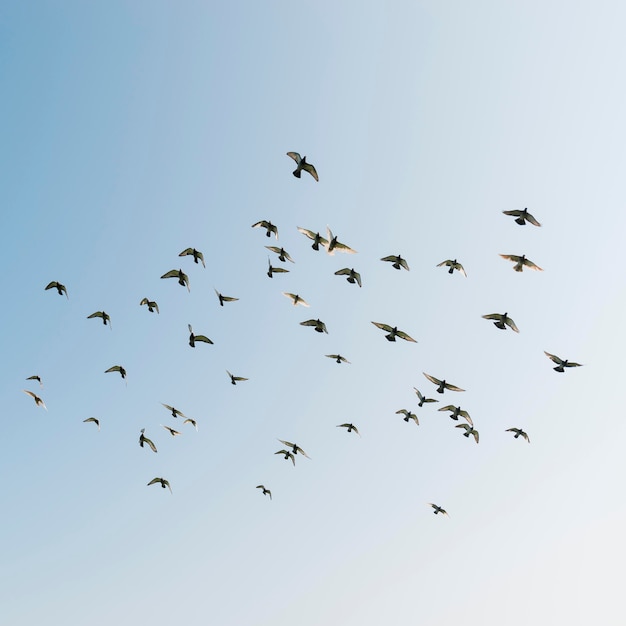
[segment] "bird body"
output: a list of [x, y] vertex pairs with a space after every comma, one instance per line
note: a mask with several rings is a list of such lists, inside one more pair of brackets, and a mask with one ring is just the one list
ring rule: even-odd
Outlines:
[[297, 168], [292, 172], [294, 177], [301, 178], [301, 173], [303, 170], [308, 172], [318, 183], [319, 179], [315, 167], [311, 164], [306, 162], [306, 156], [301, 157], [299, 153], [293, 152], [287, 152], [286, 155], [290, 157], [296, 162]]

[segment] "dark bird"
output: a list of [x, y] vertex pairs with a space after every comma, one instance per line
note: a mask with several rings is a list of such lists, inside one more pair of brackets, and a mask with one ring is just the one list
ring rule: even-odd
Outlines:
[[336, 362], [340, 364], [342, 362], [350, 364], [350, 362], [346, 358], [339, 354], [327, 354], [329, 355], [324, 355], [329, 358], [335, 359]]
[[526, 259], [525, 255], [520, 256], [516, 255], [510, 255], [500, 254], [501, 257], [507, 260], [509, 260], [515, 263], [513, 269], [517, 272], [522, 272], [524, 266], [525, 266], [536, 271], [543, 271], [543, 269], [538, 266], [530, 260]]
[[507, 215], [516, 217], [515, 222], [520, 225], [525, 225], [526, 221], [530, 222], [533, 225], [539, 227], [542, 225], [529, 213], [527, 208], [524, 208], [524, 210], [506, 210], [502, 212]]
[[400, 270], [401, 267], [408, 271], [410, 269], [406, 260], [399, 255], [392, 255], [381, 258], [381, 261], [390, 262], [392, 263], [395, 269]]
[[269, 495], [270, 499], [272, 499], [272, 495], [270, 490], [265, 488], [264, 485], [259, 485], [255, 488], [260, 489], [262, 489], [262, 494], [265, 495]]
[[196, 420], [192, 418], [186, 418], [183, 422], [183, 424], [190, 423], [196, 430], [197, 431], [198, 429]]
[[67, 299], [69, 299], [69, 298], [66, 287], [62, 284], [56, 281], [51, 281], [45, 288], [45, 290], [48, 290], [52, 288], [56, 288], [59, 295], [61, 295], [65, 294]]
[[161, 279], [174, 278], [178, 278], [178, 284], [182, 286], [186, 286], [189, 292], [190, 290], [189, 279], [187, 275], [181, 269], [177, 270], [174, 269], [161, 276]]
[[449, 267], [448, 274], [452, 274], [454, 270], [459, 271], [463, 276], [468, 277], [463, 267], [456, 259], [452, 260], [449, 259], [437, 264], [437, 267], [445, 266]]
[[38, 381], [40, 388], [43, 388], [43, 384], [41, 379], [40, 376], [36, 375], [34, 375], [27, 378], [25, 379], [28, 380], [34, 380]]
[[280, 450], [274, 453], [275, 455], [279, 454], [283, 454], [285, 460], [290, 459], [295, 467], [295, 457], [293, 453], [287, 450], [283, 449]]
[[479, 441], [479, 435], [478, 431], [473, 428], [475, 427], [468, 425], [470, 424], [460, 424], [455, 426], [455, 428], [463, 428], [465, 431], [464, 436], [468, 438], [472, 434], [477, 444]]
[[96, 318], [98, 317], [102, 319], [103, 324], [105, 325], [109, 324], [109, 328], [111, 329], [112, 328], [111, 324], [110, 317], [106, 312], [102, 311], [97, 311], [86, 317], [88, 318], [86, 319]]
[[401, 409], [401, 410], [396, 411], [396, 414], [402, 414], [406, 417], [403, 418], [405, 422], [407, 422], [411, 419], [415, 420], [416, 425], [420, 425], [418, 420], [417, 415], [405, 409]]
[[464, 410], [459, 406], [455, 407], [454, 405], [447, 405], [447, 406], [440, 408], [439, 411], [449, 411], [450, 413], [449, 417], [454, 420], [458, 421], [459, 416], [464, 418], [469, 424], [473, 426], [473, 422], [468, 412]]
[[96, 424], [99, 431], [100, 429], [100, 422], [97, 418], [93, 417], [89, 417], [89, 418], [83, 420], [84, 423], [92, 422]]
[[328, 243], [326, 247], [328, 254], [333, 255], [335, 250], [342, 252], [353, 254], [357, 252], [350, 247], [343, 243], [339, 242], [337, 237], [333, 235], [333, 234], [329, 227], [327, 226]]
[[260, 221], [255, 223], [250, 227], [257, 228], [266, 228], [266, 237], [270, 237], [273, 232], [278, 241], [278, 228], [273, 224], [269, 221], [265, 220]]
[[492, 320], [495, 326], [500, 329], [506, 329], [506, 324], [515, 332], [519, 333], [519, 330], [513, 320], [508, 316], [507, 311], [503, 314], [495, 313], [481, 316], [484, 319]]
[[161, 403], [167, 410], [171, 412], [172, 417], [176, 418], [180, 416], [184, 418], [186, 417], [182, 412], [175, 408], [169, 405], [162, 403]]
[[348, 433], [354, 431], [357, 435], [361, 436], [357, 428], [354, 424], [350, 423], [344, 423], [336, 426], [339, 427], [346, 428]]
[[453, 391], [461, 392], [465, 390], [451, 384], [447, 383], [445, 379], [444, 380], [440, 380], [430, 375], [423, 372], [424, 376], [429, 380], [436, 385], [438, 385], [437, 392], [443, 394], [445, 389]]
[[169, 481], [164, 478], [160, 477], [154, 477], [148, 484], [147, 482], [147, 486], [149, 486], [153, 484], [160, 483], [162, 488], [169, 488], [169, 489], [172, 494], [172, 490]]
[[427, 506], [431, 506], [434, 510], [434, 514], [442, 513], [444, 515], [449, 517], [449, 516], [446, 510], [436, 504], [432, 503], [427, 503]]
[[226, 370], [228, 375], [229, 376], [231, 380], [231, 384], [235, 386], [238, 381], [246, 381], [249, 379], [247, 378], [232, 375], [228, 370]]
[[313, 241], [312, 248], [317, 251], [319, 248], [320, 244], [325, 247], [329, 246], [328, 245], [328, 240], [321, 236], [319, 232], [314, 232], [310, 230], [299, 227], [297, 227], [298, 231], [300, 232]]
[[277, 254], [280, 261], [283, 262], [289, 261], [293, 263], [294, 262], [290, 255], [282, 247], [270, 246], [264, 246], [269, 250]]
[[296, 162], [297, 166], [293, 173], [294, 177], [300, 178], [302, 170], [306, 171], [317, 181], [319, 181], [318, 175], [315, 168], [312, 164], [306, 162], [306, 156], [301, 157], [298, 153], [294, 152], [287, 152], [286, 154], [290, 157]]
[[388, 333], [385, 337], [389, 342], [394, 342], [397, 340], [394, 338], [399, 337], [407, 341], [417, 343], [417, 341], [410, 337], [406, 332], [398, 330], [397, 327], [391, 327], [390, 325], [382, 323], [372, 321], [371, 323], [380, 329]]
[[438, 400], [430, 398], [424, 397], [418, 389], [414, 387], [415, 392], [418, 397], [419, 401], [418, 406], [422, 407], [424, 403], [428, 403], [439, 402]]
[[43, 400], [38, 396], [32, 392], [28, 390], [23, 390], [23, 392], [32, 397], [34, 400], [37, 406], [40, 406], [47, 410], [47, 408]]
[[268, 256], [268, 260], [269, 268], [267, 273], [268, 277], [272, 278], [274, 273], [287, 273], [290, 271], [281, 267], [272, 267], [271, 262]]
[[140, 306], [143, 305], [147, 305], [149, 312], [153, 313], [156, 309], [157, 314], [159, 314], [159, 309], [158, 305], [156, 301], [151, 301], [144, 297], [140, 302]]
[[307, 326], [313, 326], [315, 331], [319, 333], [323, 332], [328, 334], [326, 326], [320, 319], [315, 320], [311, 319], [300, 323], [300, 325]]
[[348, 268], [344, 268], [339, 270], [334, 273], [336, 275], [346, 275], [348, 282], [353, 284], [356, 282], [360, 288], [362, 286], [360, 274], [353, 269]]
[[180, 432], [168, 426], [164, 425], [162, 425], [163, 427], [164, 428], [169, 431], [172, 436], [174, 437], [181, 434]]
[[116, 365], [104, 371], [106, 372], [105, 373], [115, 372], [119, 372], [123, 380], [124, 379], [126, 378], [126, 371], [122, 366]]
[[215, 289], [214, 290], [217, 295], [219, 300], [220, 306], [224, 306], [224, 302], [229, 302], [238, 301], [239, 299], [234, 297], [224, 296], [219, 292]]
[[292, 304], [295, 306], [299, 304], [303, 306], [308, 307], [310, 306], [304, 299], [297, 294], [295, 294], [287, 292], [282, 292], [285, 296], [292, 300]]
[[517, 428], [510, 428], [505, 430], [505, 432], [513, 432], [515, 433], [514, 438], [518, 439], [521, 435], [529, 444], [530, 441], [527, 433], [521, 429]]
[[562, 373], [564, 372], [564, 368], [569, 367], [578, 367], [583, 365], [575, 362], [571, 362], [567, 360], [564, 360], [557, 356], [544, 351], [544, 352], [553, 362], [557, 364], [557, 367], [552, 368], [556, 371]]
[[141, 435], [140, 433], [139, 443], [142, 448], [144, 447], [144, 443], [148, 445], [152, 450], [152, 451], [156, 453], [157, 449], [154, 443], [148, 438], [144, 436], [145, 428], [141, 430]]
[[291, 452], [295, 455], [299, 453], [306, 457], [310, 459], [310, 457], [306, 454], [302, 448], [297, 445], [297, 444], [282, 440], [278, 440], [286, 446], [292, 448]]
[[188, 248], [179, 253], [179, 257], [190, 255], [193, 256], [194, 261], [197, 265], [199, 259], [201, 261], [204, 267], [206, 267], [204, 259], [203, 253], [199, 251], [194, 248]]
[[207, 337], [203, 335], [195, 335], [190, 324], [188, 324], [188, 328], [190, 333], [189, 340], [189, 345], [193, 348], [195, 348], [195, 342], [202, 342], [210, 344], [214, 343]]

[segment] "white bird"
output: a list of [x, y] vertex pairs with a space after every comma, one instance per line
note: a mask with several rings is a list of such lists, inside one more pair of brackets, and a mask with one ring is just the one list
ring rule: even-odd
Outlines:
[[526, 259], [525, 255], [520, 256], [516, 255], [512, 255], [500, 254], [501, 257], [507, 260], [509, 260], [515, 263], [513, 269], [517, 272], [522, 272], [524, 266], [525, 266], [536, 271], [543, 271], [543, 269], [538, 266], [530, 260]]
[[506, 324], [515, 332], [519, 333], [519, 330], [513, 320], [508, 316], [507, 311], [503, 314], [495, 313], [481, 316], [483, 319], [492, 320], [497, 328], [502, 329], [506, 329]]
[[285, 296], [292, 300], [292, 304], [295, 306], [299, 304], [303, 306], [308, 307], [310, 306], [304, 299], [297, 294], [295, 294], [287, 292], [282, 292]]
[[298, 178], [301, 178], [301, 170], [307, 171], [316, 181], [319, 181], [318, 175], [315, 168], [312, 164], [306, 162], [306, 156], [301, 157], [299, 153], [293, 152], [286, 152], [287, 156], [291, 157], [297, 164], [296, 170], [293, 171], [293, 175]]
[[583, 365], [575, 362], [571, 362], [567, 360], [564, 360], [557, 356], [544, 351], [544, 352], [553, 362], [557, 364], [557, 367], [552, 368], [556, 371], [562, 373], [564, 372], [564, 368], [569, 367], [578, 367]]
[[337, 237], [333, 235], [333, 234], [329, 227], [327, 226], [328, 243], [326, 247], [328, 254], [333, 255], [335, 250], [346, 253], [354, 254], [356, 251], [350, 247], [343, 243], [339, 242]]
[[502, 212], [506, 215], [517, 217], [514, 221], [518, 224], [523, 226], [527, 221], [535, 226], [539, 227], [542, 225], [529, 213], [527, 208], [524, 208], [524, 210], [505, 210]]

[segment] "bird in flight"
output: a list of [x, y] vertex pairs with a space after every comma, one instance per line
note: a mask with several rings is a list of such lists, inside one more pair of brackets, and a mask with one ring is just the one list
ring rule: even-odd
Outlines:
[[339, 354], [327, 354], [329, 355], [324, 355], [329, 358], [335, 359], [336, 362], [340, 364], [342, 362], [350, 364], [350, 362], [346, 358]]
[[162, 425], [163, 427], [164, 428], [169, 431], [171, 435], [175, 437], [176, 436], [182, 434], [180, 432], [168, 426], [164, 425]]
[[319, 181], [318, 175], [315, 168], [312, 164], [306, 162], [306, 156], [301, 157], [299, 153], [293, 152], [286, 152], [287, 156], [291, 157], [296, 163], [297, 167], [293, 172], [293, 175], [298, 178], [301, 178], [301, 174], [302, 170], [306, 171], [317, 181]]
[[294, 443], [282, 440], [279, 439], [279, 441], [288, 447], [291, 447], [291, 451], [295, 456], [299, 453], [306, 457], [306, 458], [310, 459], [310, 458], [301, 447]]
[[272, 498], [272, 495], [270, 490], [264, 487], [266, 486], [263, 485], [259, 485], [255, 487], [258, 489], [262, 489], [262, 494], [265, 495], [269, 495], [271, 501]]
[[422, 407], [424, 403], [428, 403], [439, 402], [438, 400], [430, 398], [424, 397], [418, 389], [414, 387], [415, 392], [418, 397], [419, 401], [418, 406]]
[[445, 389], [453, 391], [461, 392], [465, 390], [446, 382], [446, 380], [440, 380], [430, 375], [423, 372], [424, 376], [429, 380], [436, 385], [438, 385], [437, 392], [443, 394]]
[[466, 437], [468, 437], [472, 434], [477, 444], [479, 441], [479, 435], [478, 431], [473, 428], [475, 427], [468, 425], [470, 424], [460, 424], [455, 426], [455, 428], [463, 428], [466, 432], [462, 434]]
[[397, 327], [391, 327], [390, 325], [382, 323], [372, 321], [371, 323], [380, 329], [388, 333], [385, 337], [388, 341], [392, 342], [396, 341], [395, 337], [399, 337], [409, 342], [417, 343], [418, 342], [411, 337], [405, 332], [398, 330]]
[[273, 267], [269, 258], [268, 256], [268, 260], [269, 268], [267, 273], [268, 277], [272, 278], [274, 273], [287, 273], [290, 271], [281, 267]]
[[427, 506], [431, 506], [434, 510], [434, 514], [436, 515], [440, 513], [444, 515], [449, 517], [449, 515], [446, 510], [436, 504], [432, 503], [427, 503]]
[[189, 292], [190, 290], [189, 279], [187, 275], [181, 269], [177, 270], [173, 269], [161, 276], [161, 279], [174, 278], [178, 278], [178, 284], [182, 286], [186, 286]]
[[266, 237], [270, 237], [273, 232], [278, 241], [278, 228], [273, 224], [269, 221], [265, 220], [261, 220], [253, 224], [251, 227], [256, 228], [266, 228]]
[[26, 378], [26, 380], [34, 380], [38, 381], [40, 388], [43, 388], [43, 384], [41, 379], [40, 376], [36, 375], [34, 375]]
[[525, 266], [536, 271], [543, 271], [543, 269], [538, 266], [534, 263], [526, 258], [525, 255], [520, 256], [516, 255], [512, 255], [500, 254], [501, 257], [507, 260], [509, 260], [515, 263], [513, 269], [517, 272], [522, 272], [524, 266]]
[[179, 415], [184, 418], [186, 417], [182, 412], [175, 408], [169, 405], [162, 403], [161, 403], [167, 410], [171, 412], [172, 417], [177, 418]]
[[334, 236], [329, 227], [327, 226], [328, 243], [326, 247], [328, 254], [333, 255], [335, 250], [342, 252], [353, 254], [357, 252], [345, 244], [338, 241], [338, 237]]
[[399, 271], [401, 267], [408, 271], [410, 270], [407, 261], [399, 255], [390, 255], [385, 257], [381, 258], [381, 261], [387, 262], [391, 262], [393, 267]]
[[83, 422], [86, 423], [92, 422], [96, 424], [99, 431], [100, 429], [100, 422], [97, 418], [93, 417], [91, 417], [84, 419]]
[[319, 333], [325, 332], [324, 333], [328, 334], [326, 326], [320, 319], [315, 320], [311, 319], [300, 323], [300, 325], [307, 326], [313, 326], [315, 331]]
[[438, 267], [445, 266], [449, 267], [448, 272], [450, 275], [455, 270], [459, 271], [463, 276], [468, 277], [461, 263], [458, 263], [456, 259], [452, 260], [448, 259], [448, 260], [443, 261], [436, 266]]
[[289, 254], [282, 247], [270, 246], [264, 246], [269, 250], [277, 254], [280, 262], [284, 262], [289, 261], [295, 263]]
[[231, 380], [231, 384], [235, 386], [238, 381], [246, 381], [249, 379], [247, 378], [232, 375], [228, 370], [226, 370], [228, 375], [229, 376]]
[[524, 210], [506, 210], [502, 212], [507, 215], [516, 217], [515, 222], [520, 225], [525, 225], [527, 221], [533, 225], [539, 227], [542, 225], [529, 213], [527, 208], [524, 208]]
[[171, 494], [172, 490], [169, 481], [164, 478], [160, 477], [154, 477], [148, 484], [147, 482], [147, 486], [149, 486], [153, 484], [160, 483], [162, 488], [169, 488]]
[[32, 392], [28, 390], [23, 390], [23, 392], [32, 397], [34, 400], [37, 406], [40, 406], [47, 410], [47, 408], [43, 400], [38, 396]]
[[118, 372], [119, 372], [123, 380], [124, 379], [126, 378], [126, 371], [122, 366], [116, 365], [104, 371], [106, 372], [103, 373]]
[[140, 434], [139, 443], [142, 448], [144, 447], [144, 443], [148, 445], [152, 450], [152, 451], [156, 453], [157, 449], [155, 445], [149, 438], [145, 437], [144, 433], [146, 428], [142, 428]]
[[299, 304], [303, 306], [308, 307], [310, 306], [304, 299], [297, 294], [295, 294], [287, 292], [282, 292], [283, 294], [284, 295], [292, 300], [292, 304], [295, 306]]
[[190, 333], [189, 340], [189, 345], [193, 348], [195, 348], [195, 342], [197, 341], [212, 344], [214, 343], [207, 337], [203, 335], [197, 335], [193, 333], [192, 326], [188, 323], [188, 328]]
[[361, 436], [357, 428], [354, 424], [350, 423], [344, 423], [336, 426], [339, 427], [346, 428], [348, 433], [352, 432], [353, 430], [359, 437]]
[[48, 290], [52, 288], [56, 288], [59, 295], [61, 295], [65, 294], [67, 299], [69, 299], [69, 298], [66, 287], [62, 284], [56, 281], [51, 281], [45, 288], [45, 290]]
[[214, 288], [214, 290], [217, 295], [219, 300], [220, 306], [224, 306], [224, 302], [228, 302], [237, 301], [240, 299], [234, 297], [224, 296]]
[[417, 415], [405, 409], [401, 409], [401, 410], [396, 411], [396, 414], [405, 414], [404, 421], [408, 423], [409, 420], [412, 419], [415, 421], [416, 425], [420, 425], [418, 420]]
[[571, 362], [567, 360], [564, 360], [557, 356], [544, 351], [544, 352], [553, 362], [557, 364], [557, 366], [553, 368], [555, 372], [556, 371], [562, 373], [564, 372], [564, 368], [569, 367], [578, 367], [583, 365], [575, 362]]
[[449, 417], [454, 420], [458, 421], [459, 416], [464, 418], [469, 424], [473, 426], [473, 422], [468, 412], [464, 410], [459, 406], [455, 407], [454, 405], [447, 405], [447, 406], [440, 408], [439, 411], [449, 411], [450, 413]]
[[508, 315], [506, 311], [504, 314], [495, 313], [481, 316], [484, 319], [493, 320], [496, 327], [500, 329], [506, 329], [506, 324], [515, 332], [520, 333], [518, 328], [512, 319]]
[[275, 455], [278, 454], [283, 454], [285, 460], [290, 459], [295, 467], [295, 457], [293, 453], [287, 450], [283, 449], [280, 450], [274, 453]]
[[190, 423], [196, 430], [197, 431], [198, 429], [196, 420], [192, 418], [186, 418], [183, 422], [183, 424]]
[[158, 305], [156, 301], [151, 301], [144, 297], [140, 302], [140, 306], [145, 305], [147, 305], [149, 312], [153, 313], [155, 309], [158, 315], [159, 313], [159, 309]]
[[353, 269], [348, 268], [344, 268], [339, 270], [334, 273], [336, 275], [346, 275], [348, 282], [353, 284], [356, 282], [360, 288], [362, 286], [360, 274]]
[[518, 439], [521, 435], [529, 444], [530, 441], [527, 433], [521, 429], [517, 428], [513, 427], [515, 428], [510, 428], [505, 430], [505, 432], [513, 432], [515, 433], [514, 438]]
[[110, 317], [105, 311], [96, 311], [87, 317], [87, 319], [96, 318], [98, 317], [102, 319], [103, 324], [105, 325], [109, 324], [109, 328], [112, 329]]
[[187, 248], [177, 255], [180, 257], [185, 256], [189, 256], [187, 255], [193, 256], [194, 261], [197, 265], [199, 259], [202, 263], [203, 267], [206, 267], [204, 259], [203, 253], [199, 251], [194, 248]]
[[321, 236], [319, 232], [314, 232], [310, 230], [299, 227], [297, 227], [298, 231], [300, 232], [313, 241], [312, 248], [317, 251], [319, 248], [320, 244], [325, 247], [327, 247], [329, 243], [328, 240]]

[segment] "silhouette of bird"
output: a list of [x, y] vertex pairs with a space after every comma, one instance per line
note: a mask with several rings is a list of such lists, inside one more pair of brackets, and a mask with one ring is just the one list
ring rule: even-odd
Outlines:
[[310, 458], [301, 447], [294, 443], [278, 439], [278, 440], [286, 446], [291, 447], [291, 451], [295, 456], [299, 453], [306, 457], [306, 458], [310, 459]]
[[123, 380], [124, 379], [126, 378], [126, 371], [122, 366], [116, 365], [104, 371], [106, 372], [103, 373], [118, 372], [119, 372]]
[[515, 263], [513, 269], [517, 272], [522, 272], [524, 266], [525, 266], [536, 271], [543, 271], [543, 269], [538, 266], [530, 260], [526, 259], [525, 255], [520, 256], [516, 255], [510, 255], [500, 254], [501, 257], [507, 260], [509, 260]]
[[270, 490], [265, 488], [265, 486], [263, 485], [259, 485], [255, 488], [260, 489], [262, 489], [262, 494], [265, 495], [269, 495], [270, 499], [272, 499], [272, 494]]
[[329, 243], [327, 239], [321, 236], [319, 232], [314, 232], [310, 230], [299, 227], [297, 227], [298, 231], [300, 232], [313, 241], [312, 248], [317, 251], [319, 248], [320, 244], [325, 247], [327, 247]]
[[436, 504], [432, 503], [427, 503], [427, 506], [431, 506], [434, 510], [434, 514], [436, 515], [440, 513], [444, 515], [449, 517], [449, 515], [446, 510]]
[[556, 371], [562, 373], [564, 372], [564, 368], [569, 367], [578, 367], [583, 365], [578, 363], [567, 361], [569, 360], [564, 360], [557, 356], [544, 351], [544, 352], [553, 362], [557, 364], [557, 367], [552, 368]]
[[415, 421], [416, 425], [420, 425], [418, 420], [417, 415], [405, 409], [401, 409], [401, 410], [396, 411], [396, 414], [405, 414], [404, 421], [408, 423], [409, 420], [412, 419]]
[[407, 261], [399, 255], [391, 255], [381, 258], [381, 261], [390, 262], [392, 263], [395, 269], [400, 270], [401, 267], [408, 271], [410, 270]]
[[173, 493], [170, 485], [169, 481], [164, 478], [160, 477], [154, 477], [148, 484], [147, 482], [147, 486], [149, 486], [153, 484], [160, 483], [162, 488], [169, 488], [170, 492]]
[[445, 389], [453, 391], [461, 392], [465, 390], [458, 387], [454, 385], [447, 383], [445, 379], [444, 380], [440, 380], [424, 372], [423, 373], [425, 377], [436, 385], [438, 385], [437, 392], [443, 394]]
[[182, 286], [186, 286], [189, 292], [190, 288], [189, 279], [188, 277], [181, 269], [177, 270], [173, 269], [161, 276], [161, 279], [174, 278], [178, 278], [178, 284]]
[[196, 420], [192, 418], [186, 418], [183, 422], [183, 424], [190, 423], [196, 430], [197, 431], [198, 429]]
[[231, 384], [235, 386], [238, 381], [246, 381], [249, 379], [247, 378], [232, 375], [228, 370], [226, 370], [228, 375], [229, 376], [231, 380]]
[[264, 246], [269, 250], [277, 254], [280, 261], [283, 262], [289, 261], [295, 263], [289, 254], [282, 247], [270, 246]]
[[327, 354], [329, 355], [324, 355], [329, 358], [335, 359], [336, 362], [340, 364], [342, 362], [350, 364], [350, 362], [346, 358], [339, 354]]
[[193, 348], [195, 348], [195, 342], [197, 341], [212, 344], [214, 343], [207, 337], [203, 335], [195, 335], [190, 324], [188, 324], [188, 328], [190, 333], [189, 340], [189, 345]]
[[514, 438], [518, 439], [521, 435], [529, 444], [530, 441], [527, 433], [521, 429], [513, 427], [513, 428], [506, 429], [505, 432], [513, 432], [515, 433]]
[[479, 441], [479, 435], [478, 431], [473, 428], [475, 427], [468, 425], [470, 424], [460, 424], [455, 426], [455, 428], [463, 428], [465, 431], [464, 436], [468, 438], [472, 434], [477, 444]]
[[197, 265], [199, 259], [202, 263], [203, 267], [206, 267], [204, 259], [203, 253], [199, 251], [194, 248], [187, 248], [177, 255], [180, 257], [189, 255], [193, 256], [194, 261]]
[[172, 417], [176, 418], [180, 416], [184, 418], [186, 417], [182, 412], [175, 408], [169, 405], [162, 403], [161, 403], [167, 410], [171, 412]]
[[339, 242], [337, 237], [333, 235], [333, 234], [329, 227], [327, 226], [328, 243], [326, 247], [328, 254], [333, 255], [335, 250], [342, 252], [353, 254], [357, 252], [350, 247], [343, 243]]
[[414, 387], [414, 389], [419, 400], [418, 407], [422, 407], [424, 403], [428, 403], [439, 402], [438, 400], [430, 398], [424, 397], [418, 389]]
[[164, 425], [162, 425], [163, 427], [164, 428], [169, 431], [172, 436], [174, 437], [181, 434], [180, 432], [168, 426]]
[[502, 329], [506, 329], [506, 324], [515, 332], [519, 333], [519, 330], [513, 320], [508, 316], [507, 311], [503, 314], [495, 313], [481, 316], [483, 319], [494, 320], [494, 324], [497, 328]]
[[308, 307], [310, 306], [304, 299], [297, 294], [290, 293], [286, 292], [282, 292], [283, 294], [284, 295], [292, 300], [292, 304], [295, 306], [299, 304], [303, 306]]
[[34, 375], [26, 378], [26, 380], [34, 380], [38, 381], [40, 388], [43, 388], [43, 384], [41, 379], [40, 376], [36, 375]]
[[97, 311], [86, 317], [88, 318], [86, 319], [96, 318], [98, 317], [102, 319], [103, 324], [105, 325], [109, 324], [109, 328], [111, 329], [112, 328], [111, 324], [110, 317], [106, 312], [102, 311]]
[[274, 453], [275, 455], [279, 454], [283, 454], [285, 460], [290, 459], [295, 467], [295, 457], [293, 453], [287, 450], [283, 449], [280, 450]]
[[473, 422], [468, 412], [464, 410], [459, 406], [455, 407], [454, 405], [447, 405], [447, 406], [440, 408], [439, 411], [450, 411], [449, 417], [454, 420], [458, 421], [459, 416], [464, 418], [469, 424], [473, 426]]
[[270, 237], [273, 232], [278, 241], [278, 228], [268, 220], [262, 220], [253, 224], [251, 227], [256, 228], [266, 228], [266, 237]]
[[89, 418], [83, 420], [84, 423], [92, 422], [96, 424], [99, 431], [100, 429], [100, 422], [97, 418], [93, 417], [89, 417]]
[[416, 343], [418, 342], [411, 337], [405, 332], [398, 330], [397, 327], [391, 327], [390, 325], [382, 323], [372, 321], [371, 323], [380, 329], [388, 333], [385, 337], [389, 342], [395, 342], [397, 336], [407, 341]]
[[140, 302], [140, 306], [145, 305], [147, 305], [149, 312], [153, 313], [155, 309], [158, 315], [159, 313], [159, 309], [158, 305], [156, 301], [151, 301], [144, 297]]
[[149, 438], [145, 437], [144, 433], [146, 428], [142, 428], [144, 429], [141, 429], [141, 435], [140, 433], [139, 443], [142, 448], [144, 447], [144, 443], [148, 445], [152, 450], [152, 451], [156, 453], [157, 449], [155, 445]]
[[268, 256], [268, 260], [269, 268], [267, 273], [268, 277], [272, 278], [274, 273], [287, 273], [290, 271], [281, 267], [272, 267], [271, 262]]
[[353, 284], [356, 282], [360, 288], [362, 286], [360, 274], [353, 269], [348, 268], [344, 268], [339, 270], [334, 273], [336, 275], [346, 275], [348, 282]]
[[214, 290], [217, 295], [219, 300], [220, 306], [224, 306], [224, 302], [228, 302], [237, 301], [240, 299], [233, 297], [224, 296], [214, 288]]
[[325, 332], [324, 333], [328, 334], [326, 326], [320, 319], [315, 320], [311, 319], [300, 323], [300, 325], [307, 326], [313, 326], [315, 331], [319, 333]]
[[56, 281], [51, 281], [45, 288], [45, 290], [48, 290], [52, 288], [56, 288], [59, 295], [61, 295], [65, 294], [67, 299], [69, 299], [69, 298], [66, 287], [62, 284]]
[[506, 210], [502, 212], [506, 215], [517, 217], [514, 221], [518, 224], [523, 226], [527, 221], [535, 226], [539, 227], [542, 225], [529, 213], [527, 208], [524, 208], [524, 210]]
[[23, 390], [23, 392], [32, 397], [34, 400], [37, 406], [40, 406], [47, 410], [47, 408], [43, 400], [38, 396], [32, 392], [28, 390]]
[[438, 267], [445, 266], [449, 267], [448, 274], [452, 274], [454, 270], [459, 271], [463, 276], [468, 277], [463, 267], [456, 259], [452, 260], [448, 259], [448, 260], [443, 261], [436, 266]]
[[297, 166], [293, 173], [294, 177], [300, 178], [302, 170], [306, 171], [317, 181], [319, 181], [318, 175], [315, 168], [312, 164], [306, 162], [306, 156], [301, 157], [298, 153], [294, 152], [287, 152], [286, 154], [290, 157], [296, 162]]
[[344, 423], [336, 426], [339, 427], [346, 428], [348, 433], [354, 431], [357, 435], [361, 436], [357, 428], [354, 424], [350, 423]]

